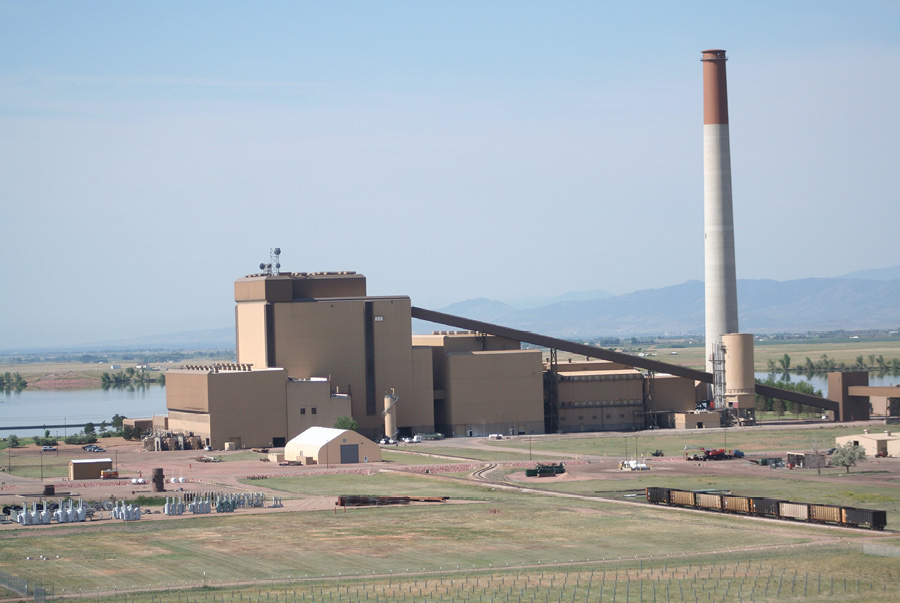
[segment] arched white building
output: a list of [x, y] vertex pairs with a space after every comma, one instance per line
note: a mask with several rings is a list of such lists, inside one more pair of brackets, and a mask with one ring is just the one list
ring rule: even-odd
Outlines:
[[286, 461], [299, 461], [305, 464], [347, 464], [373, 462], [382, 462], [381, 448], [374, 442], [354, 431], [323, 427], [311, 427], [289, 441], [285, 446], [284, 457]]

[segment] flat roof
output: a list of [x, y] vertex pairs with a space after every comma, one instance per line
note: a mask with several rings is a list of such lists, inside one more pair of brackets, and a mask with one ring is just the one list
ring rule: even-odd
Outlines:
[[112, 463], [112, 458], [99, 458], [95, 459], [73, 459], [68, 462], [75, 464], [86, 464], [106, 462]]

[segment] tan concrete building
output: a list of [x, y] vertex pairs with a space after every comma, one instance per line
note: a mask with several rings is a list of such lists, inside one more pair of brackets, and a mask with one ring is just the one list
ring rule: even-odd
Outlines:
[[350, 394], [352, 415], [360, 426], [360, 432], [375, 439], [383, 434], [382, 402], [384, 394], [393, 389], [402, 401], [397, 407], [398, 425], [416, 426], [428, 431], [434, 430], [430, 410], [431, 394], [427, 376], [431, 371], [430, 365], [414, 362], [414, 356], [420, 361], [427, 359], [424, 354], [414, 355], [411, 343], [411, 306], [408, 296], [367, 297], [365, 276], [350, 272], [331, 273], [296, 273], [277, 275], [253, 275], [237, 280], [235, 287], [238, 363], [251, 365], [255, 369], [280, 367], [293, 379], [329, 378], [335, 392]]
[[675, 429], [691, 429], [716, 428], [721, 426], [721, 413], [713, 411], [693, 411], [695, 412], [675, 413]]
[[845, 445], [849, 443], [859, 446], [864, 449], [866, 455], [873, 457], [879, 456], [900, 457], [900, 438], [891, 431], [887, 430], [882, 433], [871, 433], [866, 429], [863, 434], [835, 437], [836, 445], [841, 446]]
[[500, 337], [471, 332], [441, 331], [432, 334], [412, 337], [417, 349], [430, 350], [431, 355], [435, 430], [449, 436], [485, 436], [492, 433], [544, 433], [544, 420], [541, 354], [539, 350], [521, 350], [519, 342]]
[[308, 428], [317, 425], [330, 426], [341, 416], [351, 416], [350, 396], [332, 392], [331, 384], [326, 378], [290, 379], [283, 368], [252, 370], [245, 365], [227, 365], [223, 366], [193, 366], [169, 371], [167, 377], [167, 406], [169, 410], [168, 430], [193, 433], [201, 438], [203, 444], [218, 449], [224, 448], [229, 441], [234, 448], [265, 446], [283, 447], [287, 440]]
[[557, 368], [555, 376], [548, 379], [539, 349], [523, 349], [519, 341], [475, 332], [439, 331], [430, 335], [412, 336], [411, 300], [405, 296], [367, 296], [365, 277], [354, 272], [254, 274], [235, 281], [237, 356], [235, 364], [187, 367], [167, 372], [167, 430], [199, 437], [202, 444], [218, 449], [283, 445], [311, 427], [332, 427], [339, 416], [351, 416], [359, 425], [359, 434], [374, 440], [385, 434], [385, 408], [390, 407], [390, 429], [400, 436], [437, 432], [450, 436], [483, 436], [493, 433], [545, 433], [548, 424], [561, 431], [640, 429], [650, 426], [669, 426], [656, 421], [660, 415], [695, 408], [695, 383], [667, 375], [649, 377], [632, 368], [608, 362], [569, 363]]
[[376, 462], [382, 462], [381, 450], [378, 445], [354, 431], [322, 427], [311, 427], [290, 440], [285, 447], [284, 454], [284, 459], [288, 461], [297, 461], [307, 464], [346, 464]]

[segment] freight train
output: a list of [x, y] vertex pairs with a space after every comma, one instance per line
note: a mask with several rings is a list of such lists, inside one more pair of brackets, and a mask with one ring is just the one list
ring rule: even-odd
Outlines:
[[689, 491], [658, 487], [647, 487], [646, 492], [647, 501], [653, 504], [657, 504], [779, 519], [831, 524], [880, 530], [884, 529], [886, 522], [886, 511], [818, 504], [800, 503], [761, 497], [738, 496], [730, 494]]

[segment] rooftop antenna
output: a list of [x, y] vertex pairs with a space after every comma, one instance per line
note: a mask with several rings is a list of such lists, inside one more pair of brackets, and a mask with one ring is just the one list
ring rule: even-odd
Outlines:
[[270, 250], [270, 257], [268, 263], [260, 263], [258, 268], [268, 276], [278, 276], [280, 273], [280, 266], [281, 268], [280, 259], [281, 249], [277, 247]]

